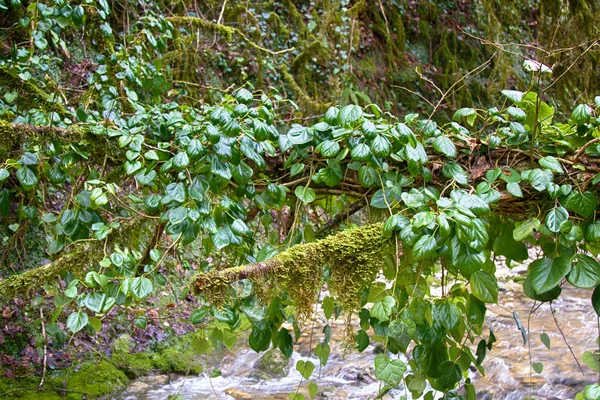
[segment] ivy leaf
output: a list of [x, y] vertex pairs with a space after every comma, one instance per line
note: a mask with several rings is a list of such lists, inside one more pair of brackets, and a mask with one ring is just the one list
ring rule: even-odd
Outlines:
[[562, 223], [568, 220], [569, 215], [566, 209], [562, 207], [556, 207], [549, 212], [546, 217], [545, 222], [546, 227], [552, 232], [556, 233], [560, 232], [560, 227]]
[[439, 383], [444, 390], [453, 389], [456, 385], [462, 378], [462, 368], [457, 364], [450, 361], [446, 361], [440, 365], [439, 369], [441, 372], [439, 379]]
[[487, 272], [481, 271], [475, 271], [471, 276], [470, 281], [470, 285], [474, 296], [485, 303], [497, 303], [498, 299], [498, 284], [495, 277]]
[[586, 104], [579, 104], [572, 112], [571, 116], [571, 120], [576, 124], [584, 124], [588, 122], [592, 114], [592, 108]]
[[579, 193], [578, 191], [572, 191], [567, 200], [567, 207], [574, 211], [583, 217], [588, 218], [593, 215], [594, 212], [598, 206], [598, 200], [595, 194], [591, 192], [587, 191], [583, 193]]
[[600, 284], [600, 263], [594, 258], [584, 254], [577, 254], [577, 262], [573, 264], [572, 268], [567, 277], [567, 279], [573, 286], [581, 288], [592, 288]]
[[251, 92], [244, 88], [243, 88], [239, 90], [238, 90], [235, 95], [237, 101], [244, 104], [248, 104], [252, 102], [253, 98], [253, 96]]
[[334, 301], [332, 297], [328, 296], [327, 296], [323, 299], [322, 306], [323, 310], [326, 318], [329, 319], [333, 313], [334, 307]]
[[381, 321], [385, 321], [389, 320], [391, 313], [392, 309], [396, 303], [393, 297], [389, 296], [385, 296], [382, 300], [374, 304], [370, 312], [371, 315]]
[[8, 170], [3, 168], [0, 168], [0, 183], [1, 183], [5, 180], [10, 176], [10, 174]]
[[521, 198], [523, 195], [520, 186], [518, 182], [509, 182], [506, 186], [507, 191], [513, 196]]
[[293, 124], [291, 128], [288, 132], [287, 135], [290, 142], [295, 145], [302, 145], [311, 142], [313, 138], [313, 134], [310, 129], [298, 124]]
[[451, 139], [445, 136], [438, 136], [433, 142], [433, 148], [438, 152], [450, 158], [455, 158], [457, 154], [456, 146]]
[[269, 348], [270, 343], [272, 334], [270, 325], [264, 320], [253, 323], [252, 330], [249, 339], [249, 344], [252, 349], [256, 352], [265, 351]]
[[583, 394], [583, 399], [586, 400], [596, 400], [600, 399], [600, 385], [596, 383], [596, 384], [587, 385], [584, 389]]
[[529, 176], [529, 181], [533, 188], [540, 192], [545, 191], [549, 183], [552, 183], [553, 178], [553, 174], [549, 171], [543, 171], [540, 169], [534, 169]]
[[143, 299], [149, 296], [153, 291], [153, 286], [152, 282], [148, 278], [142, 277], [135, 277], [130, 282], [130, 290], [137, 299]]
[[435, 321], [443, 326], [448, 332], [455, 328], [459, 323], [462, 313], [460, 309], [454, 304], [448, 301], [444, 301], [440, 303], [435, 305], [433, 317]]
[[364, 143], [359, 143], [352, 149], [351, 153], [351, 157], [353, 160], [360, 161], [365, 161], [369, 159], [371, 155], [371, 152], [369, 146], [368, 146]]
[[535, 218], [531, 218], [521, 223], [517, 223], [517, 225], [513, 232], [513, 238], [515, 241], [520, 242], [524, 240], [537, 230], [541, 224], [539, 220]]
[[339, 120], [340, 124], [346, 126], [350, 125], [359, 120], [363, 116], [363, 112], [360, 106], [356, 105], [345, 105], [339, 112]]
[[383, 354], [378, 354], [376, 357], [374, 362], [375, 366], [375, 374], [376, 378], [383, 381], [387, 384], [393, 387], [397, 387], [401, 383], [403, 376], [406, 371], [406, 365], [400, 360], [390, 360], [390, 358]]
[[401, 353], [406, 353], [408, 347], [413, 339], [416, 339], [417, 334], [417, 330], [415, 321], [409, 318], [403, 318], [401, 319], [396, 319], [389, 325], [388, 334], [389, 343], [394, 345]]
[[314, 382], [309, 382], [308, 387], [309, 393], [309, 397], [310, 395], [311, 399], [314, 399], [318, 393], [318, 385]]
[[551, 156], [547, 156], [545, 157], [544, 157], [539, 160], [539, 164], [545, 168], [549, 169], [554, 172], [561, 174], [565, 172], [564, 169], [560, 163], [555, 157]]
[[465, 186], [468, 182], [467, 175], [465, 171], [458, 163], [452, 161], [445, 164], [442, 168], [442, 172], [445, 177], [450, 179], [454, 179], [458, 183]]
[[23, 167], [16, 172], [16, 175], [22, 186], [27, 190], [31, 189], [38, 183], [38, 179], [34, 172], [28, 167]]
[[293, 342], [292, 337], [289, 331], [285, 328], [281, 328], [278, 333], [277, 338], [277, 346], [286, 358], [290, 358], [293, 352]]
[[358, 177], [360, 182], [365, 188], [369, 188], [379, 183], [379, 176], [376, 170], [372, 166], [364, 165], [359, 168]]
[[531, 280], [531, 285], [534, 291], [538, 294], [547, 292], [559, 284], [561, 280], [571, 270], [571, 263], [569, 259], [565, 257], [558, 257], [554, 259], [546, 258], [538, 259], [531, 263], [528, 269], [528, 273]]
[[88, 317], [87, 313], [79, 311], [75, 313], [70, 314], [67, 320], [66, 325], [69, 330], [74, 333], [78, 332], [86, 326], [88, 322]]
[[92, 293], [88, 293], [85, 297], [82, 302], [87, 308], [96, 313], [100, 313], [102, 311], [106, 297], [104, 293], [93, 292]]
[[188, 156], [186, 152], [181, 151], [174, 157], [173, 161], [173, 165], [177, 170], [181, 170], [188, 166], [190, 161]]
[[211, 162], [211, 172], [216, 175], [226, 180], [230, 180], [232, 178], [232, 174], [229, 163], [222, 161], [217, 157], [213, 155]]
[[523, 98], [524, 93], [519, 91], [509, 90], [502, 90], [501, 93], [510, 100], [514, 103], [516, 103], [520, 102]]
[[308, 204], [312, 202], [316, 199], [316, 195], [315, 191], [311, 188], [302, 186], [297, 186], [295, 189], [295, 194], [297, 198], [301, 200], [304, 204]]
[[296, 370], [301, 374], [304, 379], [308, 380], [312, 374], [315, 368], [315, 364], [310, 361], [299, 360], [296, 364]]
[[594, 371], [596, 372], [600, 372], [600, 355], [596, 352], [592, 353], [591, 351], [585, 351], [582, 356], [582, 361], [587, 365]]
[[340, 151], [340, 146], [338, 142], [330, 140], [327, 140], [320, 143], [315, 149], [316, 152], [322, 155], [327, 158], [335, 157]]
[[157, 175], [157, 173], [155, 170], [151, 170], [146, 173], [144, 173], [144, 171], [139, 172], [135, 177], [139, 184], [145, 186], [150, 186], [153, 182]]
[[[329, 344], [325, 343], [318, 343], [315, 347], [314, 353], [319, 359], [322, 366], [326, 366], [329, 356], [331, 348], [330, 348]], [[360, 336], [360, 331], [359, 334]]]
[[413, 253], [415, 261], [419, 261], [432, 256], [436, 254], [437, 244], [435, 237], [432, 235], [424, 235], [417, 240], [413, 247]]
[[600, 285], [594, 289], [591, 300], [592, 302], [593, 307], [597, 315], [600, 317]]
[[380, 157], [386, 157], [390, 154], [391, 150], [391, 145], [387, 138], [381, 135], [377, 135], [371, 143], [371, 149], [374, 155]]
[[548, 335], [545, 332], [540, 334], [540, 339], [547, 349], [550, 350], [551, 346], [550, 345], [550, 339]]
[[192, 312], [190, 316], [190, 322], [193, 324], [199, 324], [203, 322], [203, 321], [210, 311], [210, 307], [206, 306], [204, 306]]
[[368, 346], [369, 348], [369, 335], [365, 331], [361, 329], [356, 335], [356, 350], [360, 353], [362, 353]]
[[454, 114], [452, 118], [454, 121], [459, 122], [463, 118], [465, 118], [467, 122], [470, 126], [473, 126], [476, 118], [477, 116], [474, 108], [462, 108], [457, 110]]

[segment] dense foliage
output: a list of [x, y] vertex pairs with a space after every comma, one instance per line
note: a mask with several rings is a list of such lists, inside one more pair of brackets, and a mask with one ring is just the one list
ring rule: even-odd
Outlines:
[[[522, 63], [523, 90], [498, 90], [497, 107], [458, 105], [452, 113], [445, 101], [462, 80], [451, 81], [430, 114], [392, 113], [359, 96], [345, 96], [340, 106], [329, 105], [330, 99], [310, 100], [311, 82], [328, 83], [330, 78], [319, 74], [319, 64], [298, 53], [290, 65], [293, 73], [281, 71], [285, 85], [280, 91], [246, 77], [233, 90], [207, 90], [206, 104], [189, 91], [190, 81], [179, 84], [170, 53], [181, 52], [189, 29], [205, 30], [204, 40], [235, 36], [264, 57], [312, 36], [317, 24], [291, 35], [287, 43], [264, 41], [240, 29], [194, 15], [161, 15], [155, 3], [130, 27], [128, 10], [117, 14], [105, 0], [77, 5], [61, 1], [7, 4], [0, 0], [0, 20], [9, 27], [10, 44], [0, 60], [0, 143], [0, 230], [2, 236], [0, 296], [9, 301], [36, 294], [35, 305], [53, 308], [44, 326], [55, 343], [64, 342], [67, 335], [94, 334], [124, 309], [137, 307], [163, 287], [173, 287], [169, 280], [176, 264], [200, 270], [176, 296], [185, 297], [191, 287], [204, 303], [190, 317], [199, 330], [192, 347], [199, 354], [234, 343], [240, 331], [250, 331], [249, 345], [258, 352], [275, 346], [288, 358], [304, 321], [321, 312], [328, 319], [357, 315], [361, 325], [352, 338], [359, 352], [375, 341], [386, 350], [375, 359], [375, 376], [382, 381], [381, 395], [403, 383], [415, 397], [432, 398], [429, 387], [445, 393], [445, 398], [475, 399], [476, 392], [467, 375], [471, 366], [484, 373], [483, 360], [496, 339], [484, 323], [486, 305], [499, 301], [494, 259], [499, 255], [517, 263], [528, 259], [527, 245], [539, 246], [545, 256], [531, 263], [522, 286], [526, 295], [542, 303], [559, 298], [563, 284], [589, 289], [592, 305], [600, 315], [600, 223], [597, 219], [600, 145], [600, 96], [584, 98], [560, 119], [547, 93], [564, 75], [531, 58]], [[336, 28], [302, 50], [320, 48], [326, 39], [343, 42], [353, 35], [354, 19], [373, 10], [360, 1], [330, 22]], [[87, 47], [70, 47], [64, 39], [78, 34], [91, 42], [94, 62], [68, 66], [69, 74], [61, 74], [61, 63]], [[314, 345], [314, 353], [325, 366], [330, 352], [327, 324], [324, 341]], [[33, 257], [20, 250], [25, 239], [48, 244]], [[299, 361], [296, 367], [308, 382], [316, 367], [309, 361]], [[333, 234], [353, 214], [356, 228]], [[137, 329], [146, 329], [147, 318], [142, 311], [133, 321]], [[388, 51], [403, 53], [403, 44], [384, 41]], [[265, 30], [283, 29], [257, 18], [256, 25]], [[582, 396], [597, 399], [598, 385], [591, 385]], [[306, 119], [287, 91], [295, 96], [312, 117]], [[276, 7], [302, 20], [286, 1]], [[349, 63], [331, 76], [353, 72]], [[438, 109], [443, 107], [451, 119], [437, 118]], [[325, 283], [329, 291], [323, 300], [318, 297]], [[278, 79], [264, 79], [275, 88]], [[442, 291], [431, 290], [434, 280]], [[397, 354], [408, 355], [407, 365]], [[598, 38], [581, 56], [598, 44]]]

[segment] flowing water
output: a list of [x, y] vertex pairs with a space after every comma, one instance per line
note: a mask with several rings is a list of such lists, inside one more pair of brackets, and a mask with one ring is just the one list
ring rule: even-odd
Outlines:
[[[521, 284], [513, 282], [510, 277], [526, 271], [525, 266], [509, 271], [506, 267], [500, 284], [499, 305], [489, 306], [485, 324], [493, 330], [497, 340], [484, 362], [486, 376], [469, 372], [478, 391], [477, 399], [495, 399], [520, 400], [526, 397], [538, 399], [571, 399], [588, 384], [595, 382], [599, 377], [580, 360], [584, 351], [598, 348], [596, 341], [598, 334], [597, 318], [590, 301], [591, 291], [578, 289], [565, 285], [562, 296], [551, 305], [555, 313], [554, 319], [548, 303], [544, 304], [530, 315], [534, 302], [523, 295]], [[180, 394], [185, 399], [288, 399], [289, 393], [298, 390], [308, 398], [307, 384], [294, 367], [297, 361], [310, 359], [317, 367], [311, 378], [319, 387], [318, 399], [362, 399], [375, 398], [381, 385], [374, 377], [373, 361], [376, 355], [376, 348], [372, 345], [362, 353], [344, 350], [345, 322], [340, 320], [332, 326], [331, 353], [327, 365], [319, 369], [318, 358], [308, 356], [311, 340], [311, 326], [305, 330], [290, 361], [282, 358], [277, 350], [259, 354], [240, 344], [230, 352], [221, 352], [207, 370], [218, 368], [223, 375], [212, 379], [205, 375], [190, 377], [172, 377], [162, 376], [144, 377], [132, 383], [128, 389], [117, 398], [121, 400], [165, 399], [170, 395]], [[512, 313], [517, 313], [525, 329], [529, 328], [529, 341], [525, 345]], [[410, 394], [401, 387], [385, 395], [385, 399], [397, 399], [405, 395], [410, 399]], [[317, 326], [312, 328], [312, 347], [322, 338], [321, 327]], [[542, 373], [538, 374], [530, 368], [530, 361], [544, 364]], [[550, 337], [551, 346], [549, 351], [539, 338], [543, 332]], [[582, 372], [563, 338], [563, 334], [581, 365]], [[489, 331], [483, 330], [486, 338]]]

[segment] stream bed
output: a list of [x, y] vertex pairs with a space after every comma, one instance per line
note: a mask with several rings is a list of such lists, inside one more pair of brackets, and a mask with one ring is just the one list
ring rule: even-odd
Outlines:
[[[486, 376], [471, 371], [470, 375], [478, 391], [477, 399], [493, 399], [520, 400], [526, 397], [532, 397], [538, 400], [571, 399], [587, 385], [596, 382], [599, 376], [580, 360], [584, 351], [597, 349], [598, 320], [590, 302], [591, 291], [578, 289], [566, 284], [559, 299], [553, 302], [554, 319], [549, 304], [545, 303], [529, 316], [534, 302], [523, 294], [522, 285], [513, 281], [510, 277], [522, 274], [526, 267], [522, 266], [512, 270], [504, 269], [500, 282], [499, 305], [489, 305], [485, 324], [493, 329], [497, 340], [483, 364]], [[212, 379], [206, 374], [198, 376], [147, 376], [132, 382], [128, 388], [116, 398], [120, 400], [164, 400], [170, 395], [180, 394], [184, 399], [289, 399], [288, 394], [297, 390], [308, 398], [307, 384], [294, 367], [297, 361], [309, 359], [317, 366], [311, 380], [319, 385], [318, 399], [362, 399], [375, 398], [381, 386], [374, 375], [375, 346], [371, 346], [361, 353], [352, 350], [348, 351], [344, 345], [346, 323], [339, 318], [332, 326], [331, 353], [327, 365], [319, 369], [318, 359], [308, 354], [312, 338], [313, 347], [322, 337], [322, 326], [306, 327], [290, 360], [285, 360], [277, 350], [257, 354], [245, 344], [239, 342], [232, 351], [221, 351], [206, 371], [218, 368], [222, 375]], [[525, 328], [529, 328], [529, 342], [525, 345], [512, 313], [517, 313]], [[402, 386], [398, 389], [389, 392], [384, 399], [412, 398]], [[532, 362], [541, 362], [545, 367], [539, 375], [530, 368], [530, 353]], [[540, 338], [543, 332], [550, 337], [550, 351], [545, 347]], [[581, 371], [563, 338], [563, 334], [581, 365]], [[489, 332], [484, 328], [484, 338]]]

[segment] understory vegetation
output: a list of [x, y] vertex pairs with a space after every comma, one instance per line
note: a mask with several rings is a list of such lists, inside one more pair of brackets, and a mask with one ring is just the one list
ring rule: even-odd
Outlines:
[[[413, 398], [476, 399], [478, 390], [469, 371], [482, 375], [497, 338], [484, 319], [489, 305], [498, 303], [497, 259], [504, 258], [508, 266], [529, 261], [528, 248], [539, 247], [542, 256], [530, 262], [522, 283], [525, 295], [539, 304], [559, 299], [565, 285], [588, 290], [593, 309], [600, 315], [600, 222], [597, 218], [600, 172], [600, 4], [594, 0], [506, 2], [489, 0], [470, 2], [317, 0], [309, 1], [124, 1], [0, 0], [0, 297], [3, 303], [0, 330], [0, 393], [8, 398], [95, 398], [122, 390], [130, 379], [156, 371], [217, 376], [205, 356], [243, 339], [257, 352], [275, 349], [290, 358], [304, 326], [323, 315], [325, 339], [309, 345], [323, 368], [329, 360], [332, 321], [347, 320], [347, 348], [358, 353], [377, 343], [374, 371], [382, 396], [400, 387]], [[312, 379], [319, 369], [307, 358], [294, 365], [303, 378], [290, 392], [290, 399], [314, 398], [320, 389]], [[598, 350], [573, 355], [599, 373]], [[600, 399], [600, 384], [587, 385], [577, 399]], [[528, 330], [515, 313], [515, 326], [528, 341]], [[541, 373], [544, 364], [531, 358], [531, 373]]]

